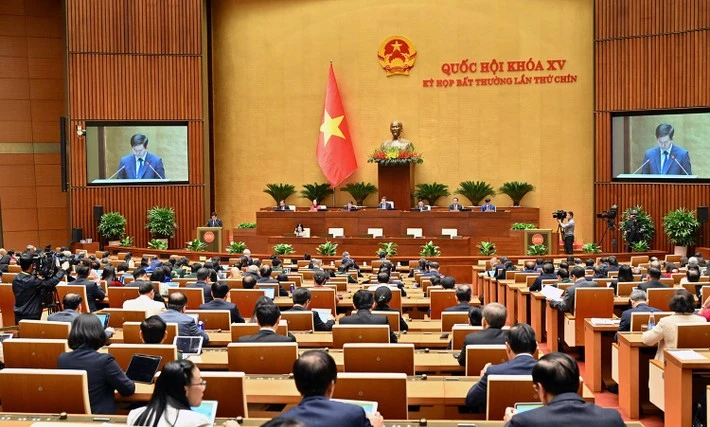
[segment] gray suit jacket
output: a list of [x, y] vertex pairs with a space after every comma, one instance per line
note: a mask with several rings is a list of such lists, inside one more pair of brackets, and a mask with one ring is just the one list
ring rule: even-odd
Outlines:
[[65, 322], [72, 323], [75, 318], [79, 316], [79, 313], [74, 310], [66, 309], [66, 310], [54, 313], [48, 316], [47, 319], [49, 321]]
[[209, 337], [207, 333], [199, 328], [192, 317], [175, 310], [170, 309], [158, 315], [167, 323], [178, 323], [178, 336], [203, 336], [203, 344], [207, 344], [209, 341]]

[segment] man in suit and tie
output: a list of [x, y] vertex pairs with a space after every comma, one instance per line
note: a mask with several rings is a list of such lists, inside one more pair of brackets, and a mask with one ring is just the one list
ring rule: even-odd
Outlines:
[[[443, 311], [448, 312], [455, 312], [459, 311], [468, 312], [471, 307], [470, 305], [471, 295], [471, 287], [465, 284], [463, 284], [456, 287], [456, 298], [458, 302], [457, 305], [445, 308]], [[451, 276], [448, 276], [441, 280], [442, 282], [448, 279]]]
[[303, 353], [293, 365], [293, 374], [296, 386], [302, 398], [298, 405], [280, 415], [276, 420], [283, 419], [294, 419], [310, 427], [330, 427], [334, 426], [345, 427], [384, 427], [384, 421], [378, 411], [374, 414], [366, 414], [361, 407], [354, 405], [331, 400], [336, 385], [337, 373], [337, 366], [332, 356], [322, 350], [310, 350]]
[[387, 197], [383, 196], [381, 199], [380, 203], [378, 205], [378, 209], [384, 210], [388, 210], [393, 209], [393, 202], [389, 202], [387, 201]]
[[280, 310], [273, 302], [268, 303], [257, 304], [255, 311], [257, 321], [261, 329], [257, 334], [239, 337], [238, 342], [269, 342], [273, 343], [286, 342], [296, 342], [295, 337], [291, 335], [287, 336], [277, 334], [276, 332], [281, 316]]
[[460, 211], [464, 208], [463, 207], [459, 202], [459, 199], [456, 197], [454, 197], [452, 201], [452, 204], [449, 205], [448, 210], [451, 211]]
[[147, 148], [149, 141], [145, 135], [139, 134], [134, 134], [131, 139], [131, 146], [133, 153], [122, 157], [118, 166], [117, 179], [166, 179], [166, 176], [162, 160], [159, 156], [148, 152]]
[[199, 305], [199, 310], [228, 310], [230, 313], [231, 323], [245, 323], [245, 319], [241, 316], [236, 304], [225, 301], [229, 291], [229, 286], [224, 282], [218, 282], [211, 284], [211, 294], [213, 298], [212, 301]]
[[189, 288], [199, 288], [203, 289], [204, 301], [206, 303], [212, 301], [212, 290], [211, 286], [207, 281], [210, 276], [210, 269], [204, 268], [205, 267], [198, 269], [196, 276], [197, 282], [188, 284], [184, 287]]
[[469, 391], [466, 397], [466, 406], [470, 408], [474, 413], [480, 413], [485, 412], [487, 401], [487, 384], [489, 375], [530, 375], [532, 370], [536, 363], [533, 355], [537, 350], [537, 345], [535, 333], [531, 326], [523, 323], [517, 323], [511, 327], [507, 334], [506, 351], [508, 361], [497, 365], [487, 364], [481, 372], [481, 378]]
[[[624, 311], [621, 317], [618, 329], [618, 332], [627, 332], [631, 330], [631, 321], [632, 313], [639, 312], [657, 312], [661, 310], [649, 306], [647, 303], [647, 296], [646, 292], [640, 289], [636, 289], [630, 294], [629, 298], [631, 302], [631, 308]], [[614, 339], [616, 342], [616, 334]]]
[[496, 207], [495, 205], [491, 203], [491, 199], [490, 198], [486, 198], [484, 203], [481, 207], [481, 211], [484, 212], [494, 212], [496, 211]]
[[577, 392], [579, 388], [579, 370], [576, 362], [572, 357], [564, 353], [555, 352], [544, 355], [532, 369], [533, 386], [537, 392], [544, 406], [517, 414], [514, 408], [507, 408], [504, 419], [509, 427], [525, 426], [530, 427], [542, 427], [567, 425], [574, 426], [590, 426], [621, 427], [626, 426], [618, 411], [610, 408], [602, 408], [594, 404], [585, 402]]
[[688, 151], [674, 144], [673, 145], [674, 130], [673, 126], [666, 124], [661, 124], [656, 129], [655, 133], [658, 144], [658, 146], [648, 149], [645, 153], [642, 165], [642, 169], [640, 173], [645, 174], [680, 175], [691, 175], [691, 165]]
[[289, 206], [285, 204], [285, 200], [280, 200], [275, 210], [278, 211], [289, 211], [291, 210]]
[[184, 311], [187, 304], [187, 298], [182, 292], [176, 292], [168, 296], [168, 301], [167, 310], [159, 315], [164, 322], [169, 323], [178, 323], [178, 336], [203, 336], [203, 344], [206, 345], [209, 341], [209, 337], [207, 333], [199, 328], [194, 318], [185, 314]]
[[102, 288], [98, 286], [96, 282], [88, 280], [88, 278], [90, 271], [90, 267], [82, 263], [75, 267], [77, 278], [71, 284], [76, 286], [79, 285], [87, 287], [86, 288], [87, 303], [91, 313], [97, 310], [96, 301], [103, 301], [105, 297], [105, 293]]
[[[311, 293], [309, 289], [301, 287], [294, 289], [292, 298], [294, 304], [292, 308], [286, 311], [307, 311], [310, 309], [311, 297]], [[313, 317], [314, 331], [331, 331], [335, 321], [332, 313], [327, 321], [328, 322], [323, 322], [318, 314], [314, 310], [312, 313]]]
[[551, 307], [556, 308], [562, 312], [568, 312], [573, 313], [574, 311], [575, 295], [576, 289], [586, 287], [598, 287], [598, 283], [593, 281], [587, 281], [585, 278], [585, 269], [580, 266], [576, 266], [571, 269], [571, 274], [574, 278], [575, 282], [572, 286], [568, 287], [563, 294], [562, 301], [553, 301], [549, 303]]
[[[358, 290], [353, 297], [353, 306], [357, 311], [357, 313], [341, 318], [339, 322], [342, 325], [355, 325], [359, 324], [370, 325], [388, 325], [388, 319], [384, 316], [376, 316], [372, 315], [371, 311], [375, 303], [373, 293], [368, 290]], [[397, 343], [397, 336], [390, 330], [390, 343]]]
[[638, 288], [644, 291], [646, 291], [651, 288], [667, 288], [668, 286], [660, 282], [661, 274], [661, 270], [654, 267], [648, 268], [648, 273], [649, 279], [645, 282], [639, 285]]
[[542, 288], [542, 280], [555, 279], [559, 278], [555, 273], [554, 264], [547, 262], [542, 265], [542, 274], [536, 278], [532, 285], [529, 288], [531, 292], [539, 292]]
[[[69, 293], [63, 297], [62, 301], [63, 311], [57, 312], [52, 314], [47, 317], [48, 322], [49, 321], [72, 323], [76, 317], [80, 315], [82, 311], [82, 303], [83, 299], [79, 294]], [[114, 334], [115, 330], [111, 327], [106, 327], [104, 331], [106, 338], [111, 338]]]
[[507, 318], [507, 310], [504, 305], [497, 303], [488, 303], [483, 310], [483, 320], [482, 322], [483, 330], [470, 333], [464, 339], [462, 350], [457, 358], [460, 365], [466, 367], [466, 347], [469, 345], [493, 345], [497, 344], [501, 345], [506, 343], [507, 337], [507, 331], [502, 330]]
[[223, 226], [222, 221], [223, 220], [219, 219], [216, 212], [212, 212], [211, 217], [208, 221], [206, 225], [208, 227], [221, 227]]

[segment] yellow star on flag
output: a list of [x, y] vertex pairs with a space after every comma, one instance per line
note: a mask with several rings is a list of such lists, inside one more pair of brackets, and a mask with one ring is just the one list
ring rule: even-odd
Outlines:
[[332, 119], [326, 110], [324, 114], [323, 122], [319, 130], [324, 134], [323, 142], [324, 140], [324, 146], [326, 146], [331, 136], [337, 136], [341, 138], [346, 139], [339, 127], [344, 118], [344, 115], [339, 116]]
[[401, 51], [401, 49], [400, 49], [402, 45], [398, 40], [396, 40], [390, 45], [393, 47], [393, 51]]

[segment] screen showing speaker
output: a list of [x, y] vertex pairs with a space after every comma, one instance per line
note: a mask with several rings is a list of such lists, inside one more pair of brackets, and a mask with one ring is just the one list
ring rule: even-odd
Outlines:
[[86, 144], [87, 180], [89, 185], [105, 185], [187, 183], [189, 178], [188, 157], [188, 131], [187, 122], [146, 122], [87, 122], [85, 140]]
[[615, 180], [647, 180], [651, 181], [672, 180], [710, 180], [710, 160], [704, 154], [710, 146], [708, 139], [710, 132], [710, 110], [697, 110], [653, 111], [616, 113], [612, 115], [612, 173]]

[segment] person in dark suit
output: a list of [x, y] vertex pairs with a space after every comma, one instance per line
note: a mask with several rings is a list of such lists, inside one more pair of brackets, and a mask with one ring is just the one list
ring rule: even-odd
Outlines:
[[691, 165], [688, 151], [674, 144], [673, 145], [674, 130], [673, 126], [668, 124], [662, 124], [656, 127], [655, 133], [658, 144], [658, 146], [648, 149], [645, 153], [642, 165], [641, 174], [691, 175]]
[[[631, 308], [624, 311], [622, 314], [617, 332], [627, 332], [631, 330], [631, 321], [632, 313], [637, 312], [657, 312], [661, 310], [649, 306], [647, 303], [647, 296], [646, 292], [640, 289], [635, 289], [631, 294], [629, 298], [631, 302]], [[614, 338], [615, 342], [617, 338], [616, 333]]]
[[388, 202], [386, 197], [384, 195], [381, 199], [380, 203], [378, 205], [378, 209], [385, 210], [390, 210], [394, 208], [392, 202]]
[[[372, 315], [371, 310], [374, 305], [374, 295], [368, 290], [358, 290], [353, 297], [353, 305], [357, 312], [358, 313], [341, 318], [339, 323], [344, 325], [348, 324], [353, 325], [359, 324], [382, 325], [388, 325], [387, 317], [381, 316], [376, 316]], [[390, 343], [397, 343], [397, 338], [390, 328]]]
[[278, 416], [276, 420], [290, 418], [298, 420], [310, 427], [368, 427], [372, 426], [379, 427], [384, 426], [383, 419], [379, 412], [367, 416], [361, 407], [353, 405], [330, 400], [336, 387], [337, 367], [333, 358], [326, 352], [319, 350], [310, 350], [303, 353], [293, 365], [293, 374], [296, 387], [303, 398], [298, 405]]
[[47, 317], [47, 321], [52, 321], [72, 323], [74, 319], [80, 315], [81, 309], [82, 298], [79, 294], [69, 293], [62, 298], [62, 305], [65, 310], [51, 314]]
[[399, 320], [399, 331], [408, 331], [408, 326], [406, 322], [399, 311], [399, 310], [390, 307], [389, 304], [392, 299], [392, 291], [389, 286], [379, 286], [375, 291], [374, 299], [376, 304], [374, 310], [379, 311], [389, 311], [396, 312], [400, 313]]
[[428, 206], [424, 204], [423, 200], [419, 200], [416, 206], [411, 209], [412, 211], [423, 212], [432, 210]]
[[140, 333], [141, 341], [145, 344], [162, 344], [167, 335], [167, 323], [161, 319], [159, 315], [153, 315], [143, 320], [140, 325]]
[[463, 210], [463, 206], [459, 203], [459, 199], [456, 197], [454, 197], [451, 204], [449, 205], [448, 210], [451, 211], [459, 211]]
[[585, 269], [580, 266], [576, 266], [571, 269], [571, 274], [575, 279], [575, 283], [566, 289], [562, 297], [562, 301], [554, 301], [550, 302], [550, 307], [556, 308], [562, 312], [574, 312], [575, 295], [576, 289], [584, 287], [599, 287], [598, 283], [593, 281], [587, 281], [585, 278]]
[[277, 334], [276, 332], [281, 316], [279, 308], [272, 302], [265, 302], [255, 306], [255, 315], [258, 323], [261, 329], [258, 333], [251, 335], [239, 337], [238, 342], [270, 342], [274, 343], [285, 342], [296, 342], [296, 338], [291, 335], [287, 336]]
[[187, 298], [182, 292], [176, 292], [169, 295], [168, 300], [167, 310], [159, 315], [166, 323], [178, 323], [178, 336], [203, 336], [203, 344], [206, 345], [209, 341], [209, 337], [207, 333], [199, 328], [193, 317], [184, 314], [185, 307], [187, 304]]
[[[471, 307], [470, 305], [471, 295], [471, 287], [465, 284], [463, 284], [456, 287], [456, 298], [459, 303], [455, 306], [445, 308], [443, 311], [450, 312], [454, 312], [459, 311], [468, 312]], [[446, 280], [449, 276], [446, 276], [442, 281]]]
[[523, 426], [528, 427], [543, 427], [568, 425], [573, 426], [590, 426], [621, 427], [626, 426], [618, 411], [610, 408], [602, 408], [594, 404], [585, 402], [577, 392], [579, 385], [579, 371], [576, 361], [566, 354], [557, 352], [544, 355], [536, 364], [532, 370], [533, 385], [540, 397], [543, 407], [517, 414], [514, 408], [507, 408], [504, 419], [509, 427]]
[[272, 278], [271, 275], [272, 271], [272, 267], [267, 264], [263, 264], [259, 270], [259, 278], [256, 283], [263, 284], [279, 284], [278, 280]]
[[508, 357], [508, 361], [497, 365], [493, 365], [489, 363], [484, 367], [481, 373], [481, 378], [469, 391], [466, 397], [465, 404], [475, 413], [480, 413], [485, 412], [487, 401], [487, 383], [489, 375], [529, 375], [536, 363], [533, 355], [537, 350], [537, 345], [535, 333], [531, 326], [523, 323], [517, 323], [511, 327], [507, 334], [506, 349], [506, 353]]
[[552, 279], [556, 279], [558, 278], [555, 273], [554, 264], [547, 262], [542, 265], [542, 274], [536, 278], [532, 285], [530, 286], [529, 290], [532, 292], [539, 292], [542, 288], [542, 280]]
[[204, 301], [206, 303], [212, 301], [212, 290], [211, 286], [207, 281], [210, 276], [210, 269], [204, 268], [205, 267], [198, 269], [196, 276], [197, 282], [186, 285], [187, 288], [199, 288], [203, 289]]
[[96, 305], [97, 301], [103, 301], [105, 297], [105, 294], [102, 288], [98, 286], [96, 282], [91, 281], [87, 279], [89, 275], [90, 268], [82, 263], [75, 267], [77, 278], [71, 285], [80, 285], [86, 287], [87, 303], [90, 311], [93, 312], [97, 310], [97, 306]]
[[125, 156], [121, 158], [116, 176], [117, 179], [166, 179], [166, 175], [162, 159], [158, 156], [147, 151], [149, 140], [145, 135], [140, 134], [136, 134], [131, 137], [130, 145], [133, 153]]
[[[294, 289], [292, 298], [294, 304], [292, 308], [286, 311], [308, 311], [310, 307], [311, 297], [311, 293], [309, 289], [301, 287]], [[313, 322], [315, 331], [331, 331], [335, 321], [334, 317], [331, 315], [327, 322], [323, 322], [318, 314], [314, 310], [313, 315]]]
[[216, 282], [211, 285], [211, 294], [213, 298], [210, 302], [199, 305], [199, 310], [228, 310], [230, 313], [231, 323], [245, 323], [244, 319], [241, 315], [238, 308], [235, 304], [225, 301], [229, 291], [229, 286], [223, 282]]
[[504, 305], [497, 303], [488, 303], [483, 310], [483, 318], [482, 325], [484, 330], [471, 333], [466, 336], [460, 353], [457, 358], [460, 365], [466, 367], [466, 347], [469, 345], [480, 345], [505, 344], [507, 339], [507, 331], [502, 330], [507, 318], [507, 310]]
[[276, 208], [274, 209], [277, 211], [289, 211], [291, 210], [289, 206], [285, 204], [285, 200], [280, 200]]
[[347, 204], [344, 206], [343, 210], [346, 211], [357, 211], [358, 209], [357, 207], [352, 200], [349, 200]]
[[10, 256], [4, 248], [0, 248], [0, 272], [8, 272], [8, 268], [10, 264], [11, 260]]
[[221, 219], [219, 219], [216, 212], [212, 212], [211, 217], [208, 221], [206, 225], [208, 227], [223, 227], [223, 224]]
[[649, 279], [645, 282], [639, 285], [638, 288], [644, 291], [646, 291], [651, 288], [665, 288], [669, 287], [661, 282], [660, 283], [661, 273], [660, 269], [656, 268], [649, 268], [648, 273]]
[[97, 316], [90, 314], [81, 314], [73, 320], [68, 339], [68, 345], [73, 351], [61, 354], [57, 360], [57, 368], [62, 369], [72, 369], [83, 370], [87, 372], [89, 400], [92, 414], [116, 414], [114, 390], [116, 390], [123, 396], [130, 396], [134, 394], [135, 384], [126, 375], [115, 360], [113, 356], [107, 353], [100, 353], [96, 351], [105, 344], [106, 337], [102, 325]]
[[490, 198], [486, 198], [484, 203], [481, 207], [481, 211], [484, 212], [494, 212], [496, 211], [496, 207], [495, 205], [491, 203], [491, 199]]

